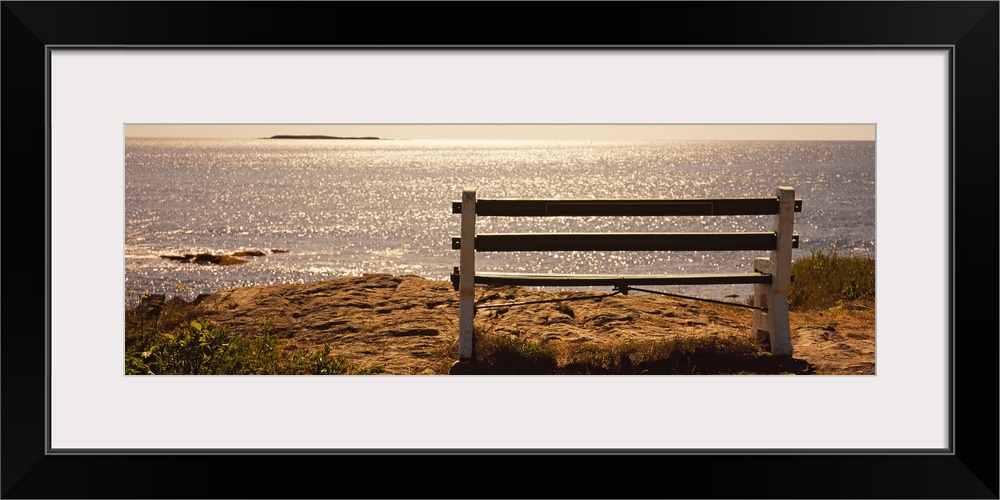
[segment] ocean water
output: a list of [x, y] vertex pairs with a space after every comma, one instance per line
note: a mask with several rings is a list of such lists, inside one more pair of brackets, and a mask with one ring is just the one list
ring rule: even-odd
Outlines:
[[[875, 142], [723, 141], [550, 141], [396, 140], [366, 141], [239, 139], [128, 139], [125, 150], [125, 293], [164, 293], [189, 297], [217, 290], [252, 285], [305, 282], [364, 273], [411, 274], [444, 281], [458, 261], [458, 251], [450, 249], [450, 237], [459, 235], [459, 216], [451, 213], [451, 201], [459, 199], [463, 187], [476, 187], [480, 198], [691, 198], [772, 196], [777, 185], [793, 186], [804, 207], [794, 220], [801, 246], [793, 251], [793, 260], [818, 250], [849, 255], [875, 256]], [[476, 269], [493, 271], [639, 273], [750, 271], [757, 252], [478, 253]], [[682, 231], [771, 230], [772, 216], [753, 217], [688, 217], [480, 218], [479, 232], [550, 231]], [[163, 259], [160, 255], [194, 253], [230, 253], [242, 250], [264, 250], [267, 255], [247, 258], [249, 263], [229, 266], [200, 265]], [[712, 298], [750, 293], [747, 286], [658, 287], [665, 291]]]

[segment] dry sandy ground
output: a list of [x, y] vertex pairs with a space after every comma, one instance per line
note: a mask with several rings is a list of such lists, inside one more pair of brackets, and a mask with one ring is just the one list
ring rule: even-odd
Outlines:
[[[202, 319], [227, 325], [235, 334], [258, 335], [263, 324], [270, 324], [289, 349], [315, 349], [328, 342], [334, 352], [359, 365], [382, 364], [389, 374], [424, 374], [447, 373], [458, 332], [458, 295], [450, 283], [417, 277], [376, 274], [327, 280], [308, 284], [292, 284], [219, 291], [202, 300], [198, 307]], [[635, 292], [599, 299], [482, 310], [477, 311], [477, 328], [498, 333], [509, 333], [520, 338], [550, 342], [583, 343], [598, 346], [633, 340], [669, 340], [678, 336], [727, 335], [749, 335], [753, 310], [691, 300]], [[789, 373], [842, 374], [875, 374], [875, 315], [870, 303], [822, 311], [791, 312], [793, 352]], [[585, 295], [581, 292], [545, 292], [513, 287], [477, 287], [476, 301], [483, 305]]]

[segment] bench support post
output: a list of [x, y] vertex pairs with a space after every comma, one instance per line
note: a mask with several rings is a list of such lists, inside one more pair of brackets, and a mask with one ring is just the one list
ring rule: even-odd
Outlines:
[[476, 206], [476, 190], [466, 188], [462, 193], [461, 238], [459, 280], [459, 360], [452, 369], [452, 373], [460, 373], [472, 363], [474, 352], [474, 338], [473, 321], [475, 313], [474, 296], [475, 262]]
[[794, 211], [794, 189], [787, 187], [779, 187], [776, 191], [779, 203], [779, 210], [774, 222], [774, 228], [777, 238], [776, 249], [771, 251], [768, 258], [756, 258], [754, 264], [755, 271], [772, 274], [772, 284], [757, 284], [754, 288], [754, 302], [756, 306], [766, 308], [766, 311], [757, 311], [754, 316], [752, 331], [758, 340], [764, 340], [765, 336], [769, 338], [772, 355], [791, 356], [792, 350], [788, 312], [788, 293], [791, 282], [791, 263]]

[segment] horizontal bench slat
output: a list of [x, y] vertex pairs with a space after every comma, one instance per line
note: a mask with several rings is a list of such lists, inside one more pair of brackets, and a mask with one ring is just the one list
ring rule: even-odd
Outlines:
[[[773, 250], [776, 246], [776, 235], [772, 232], [760, 232], [758, 233], [521, 233], [483, 234], [475, 236], [475, 250], [500, 252], [507, 251], [671, 251], [712, 250]], [[452, 249], [461, 249], [461, 237], [452, 237]], [[793, 249], [798, 247], [798, 234], [793, 239]]]
[[[650, 199], [638, 200], [584, 199], [571, 200], [557, 199], [481, 199], [476, 201], [476, 214], [482, 216], [668, 216], [735, 215], [772, 215], [778, 213], [778, 198], [743, 198], [741, 199], [680, 199], [676, 200]], [[452, 205], [453, 214], [461, 214], [462, 201], [454, 201]], [[802, 200], [795, 200], [795, 212], [801, 212]]]
[[[637, 275], [593, 274], [542, 274], [520, 273], [482, 273], [476, 272], [474, 279], [475, 284], [522, 286], [603, 286], [626, 285], [693, 285], [716, 284], [722, 285], [733, 284], [770, 284], [773, 276], [767, 274], [753, 273], [691, 274], [659, 274]], [[451, 274], [452, 282], [457, 285], [459, 274]]]

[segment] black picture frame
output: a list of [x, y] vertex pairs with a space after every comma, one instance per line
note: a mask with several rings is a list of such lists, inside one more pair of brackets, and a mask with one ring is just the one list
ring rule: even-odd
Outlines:
[[[536, 3], [477, 3], [175, 2], [5, 2], [2, 7], [3, 135], [2, 164], [7, 178], [3, 219], [9, 240], [2, 250], [9, 269], [34, 271], [33, 275], [8, 274], [2, 337], [2, 494], [4, 498], [188, 498], [423, 497], [788, 498], [998, 498], [997, 319], [974, 299], [995, 297], [998, 151], [998, 18], [999, 2], [721, 2], [557, 3], [547, 9]], [[639, 47], [901, 47], [950, 47], [952, 80], [951, 246], [952, 394], [952, 453], [938, 454], [577, 454], [483, 453], [235, 454], [48, 454], [46, 438], [46, 369], [50, 232], [48, 224], [47, 46], [192, 46], [228, 48], [298, 46], [614, 47]], [[385, 479], [369, 481], [367, 471], [375, 471]], [[312, 469], [330, 471], [322, 477], [311, 476]]]

